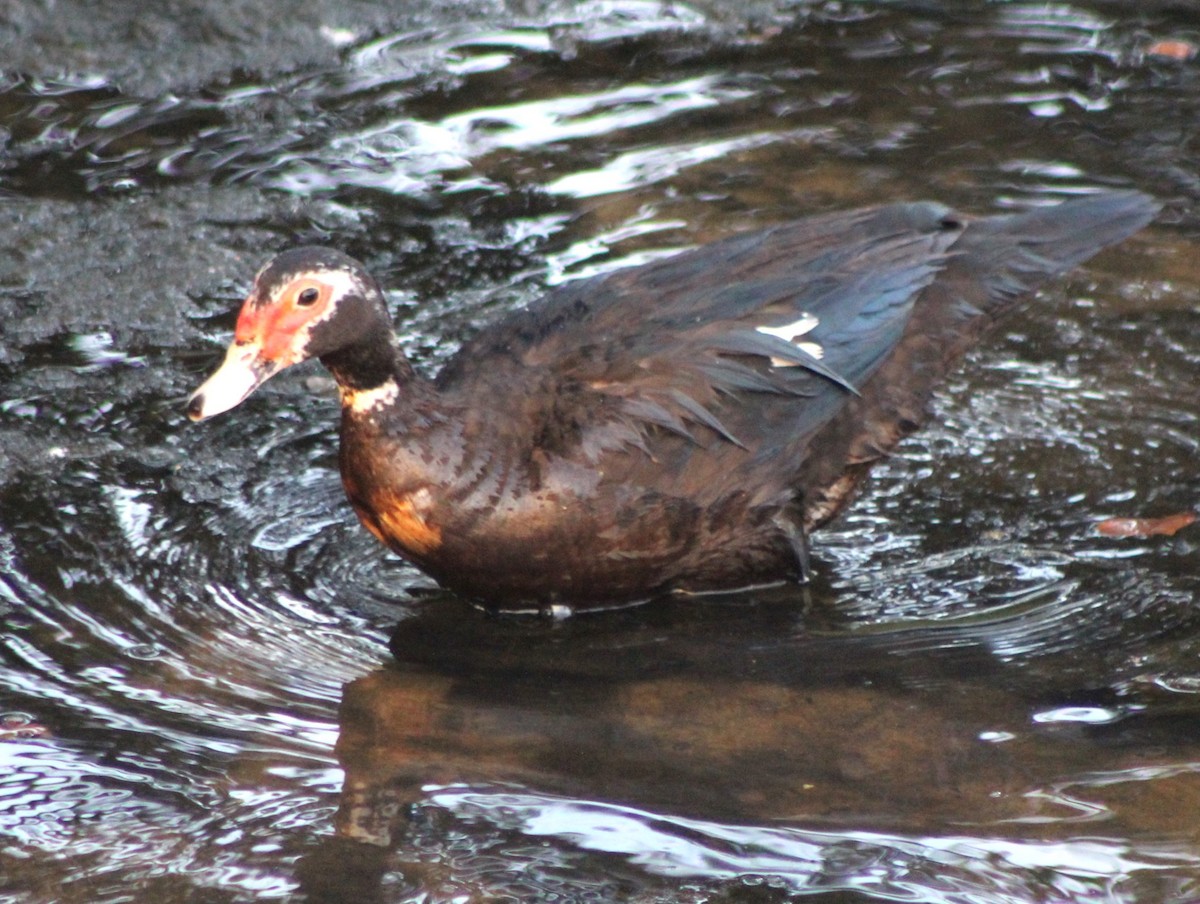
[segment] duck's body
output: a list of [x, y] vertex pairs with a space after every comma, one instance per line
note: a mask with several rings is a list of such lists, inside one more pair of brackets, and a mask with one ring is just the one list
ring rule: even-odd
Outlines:
[[713, 591], [804, 576], [807, 534], [840, 512], [870, 466], [922, 422], [932, 389], [994, 319], [1044, 281], [1144, 226], [1158, 207], [1135, 192], [1114, 192], [1024, 214], [969, 221], [936, 204], [904, 204], [817, 217], [734, 237], [653, 264], [567, 285], [478, 335], [431, 382], [414, 373], [394, 340], [381, 292], [359, 264], [337, 252], [310, 248], [284, 253], [262, 270], [244, 307], [226, 364], [192, 397], [188, 413], [197, 420], [234, 406], [279, 368], [318, 356], [334, 375], [342, 394], [341, 471], [350, 502], [371, 532], [448, 587], [500, 606], [617, 604], [678, 590]]

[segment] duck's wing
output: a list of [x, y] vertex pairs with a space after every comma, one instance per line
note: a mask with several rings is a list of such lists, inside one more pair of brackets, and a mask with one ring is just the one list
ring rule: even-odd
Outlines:
[[[960, 221], [938, 204], [899, 205], [820, 216], [733, 237], [652, 264], [562, 286], [467, 344], [438, 378], [443, 386], [484, 384], [501, 394], [506, 384], [520, 396], [522, 383], [533, 380], [572, 392], [572, 403], [604, 422], [609, 440], [643, 445], [654, 428], [694, 440], [698, 432], [749, 449], [759, 447], [770, 435], [816, 431], [878, 369], [904, 333], [915, 300], [947, 264], [947, 252], [963, 229]], [[766, 396], [790, 400], [787, 406], [761, 405]]]

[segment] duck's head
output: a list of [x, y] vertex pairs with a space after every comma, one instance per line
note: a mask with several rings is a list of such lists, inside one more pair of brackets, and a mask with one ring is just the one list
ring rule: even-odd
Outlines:
[[380, 312], [385, 312], [381, 290], [359, 262], [336, 250], [318, 247], [303, 247], [280, 254], [260, 270], [238, 316], [234, 337], [223, 363], [188, 399], [187, 416], [197, 422], [235, 407], [272, 376], [291, 365], [346, 349], [360, 342], [379, 325]]

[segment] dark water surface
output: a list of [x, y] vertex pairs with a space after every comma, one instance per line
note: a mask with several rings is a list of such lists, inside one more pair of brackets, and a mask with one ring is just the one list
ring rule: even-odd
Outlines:
[[[1186, 3], [795, 3], [770, 8], [634, 1], [517, 9], [379, 38], [327, 29], [340, 61], [263, 79], [239, 68], [192, 92], [136, 97], [100, 76], [9, 74], [0, 86], [0, 668], [0, 900], [7, 902], [492, 901], [1166, 902], [1200, 900], [1200, 527], [1166, 537], [1111, 539], [1094, 528], [1106, 516], [1166, 516], [1200, 506], [1200, 270], [1194, 250], [1200, 182], [1200, 63], [1147, 53], [1156, 40], [1200, 41], [1200, 11]], [[981, 347], [938, 400], [939, 418], [886, 465], [848, 516], [817, 538], [817, 585], [551, 621], [492, 617], [442, 593], [358, 528], [336, 477], [335, 401], [321, 370], [289, 372], [230, 415], [196, 427], [183, 420], [182, 398], [218, 360], [247, 280], [269, 253], [297, 241], [328, 241], [364, 259], [390, 291], [398, 327], [421, 367], [434, 368], [478, 325], [554, 284], [811, 211], [927, 196], [977, 212], [1028, 207], [1109, 186], [1136, 186], [1170, 202], [1159, 224], [1052, 288]]]

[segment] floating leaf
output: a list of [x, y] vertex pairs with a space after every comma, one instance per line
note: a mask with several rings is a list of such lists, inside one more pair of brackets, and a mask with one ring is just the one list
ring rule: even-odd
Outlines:
[[1183, 61], [1193, 60], [1197, 53], [1197, 46], [1190, 42], [1182, 40], [1160, 40], [1149, 45], [1145, 51], [1147, 55], [1157, 57]]
[[1102, 535], [1113, 537], [1130, 537], [1171, 536], [1195, 522], [1198, 516], [1195, 512], [1186, 511], [1159, 518], [1112, 518], [1099, 522], [1096, 529]]

